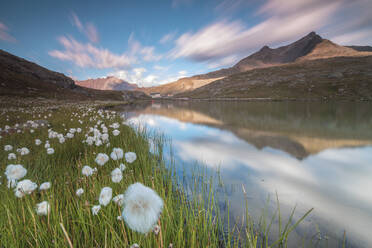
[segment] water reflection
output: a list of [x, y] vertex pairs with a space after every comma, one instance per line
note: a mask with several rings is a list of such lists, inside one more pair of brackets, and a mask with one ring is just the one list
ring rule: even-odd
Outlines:
[[[297, 218], [312, 207], [316, 208], [311, 215], [295, 232], [290, 246], [295, 247], [299, 244], [298, 237], [312, 237], [318, 225], [322, 233], [326, 233], [330, 237], [327, 242], [330, 247], [336, 246], [346, 230], [349, 245], [359, 247], [372, 247], [372, 239], [370, 228], [372, 221], [372, 136], [372, 121], [369, 104], [347, 103], [340, 104], [274, 103], [171, 103], [150, 105], [134, 111], [125, 110], [130, 117], [129, 122], [151, 126], [171, 137], [176, 160], [180, 164], [192, 164], [198, 160], [212, 169], [219, 167], [225, 185], [236, 185], [237, 190], [229, 192], [232, 216], [237, 218], [244, 213], [244, 198], [239, 186], [244, 183], [249, 199], [249, 211], [254, 216], [260, 216], [268, 195], [274, 195], [278, 192], [283, 216], [288, 216], [293, 206], [297, 204]], [[268, 209], [274, 211], [277, 205], [273, 196]]]

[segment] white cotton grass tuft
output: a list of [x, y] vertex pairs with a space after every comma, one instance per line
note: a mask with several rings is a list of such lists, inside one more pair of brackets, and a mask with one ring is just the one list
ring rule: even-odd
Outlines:
[[102, 188], [99, 198], [99, 201], [100, 205], [107, 206], [110, 202], [112, 198], [112, 189], [109, 187], [106, 187]]
[[152, 230], [154, 226], [157, 222], [162, 210], [163, 206], [163, 201], [154, 190], [140, 183], [136, 183], [129, 186], [124, 195], [124, 207], [122, 213], [123, 218], [126, 223], [131, 229], [141, 233], [146, 233]]
[[79, 188], [78, 190], [77, 188], [76, 195], [79, 197], [84, 193], [84, 189], [83, 188]]
[[125, 158], [128, 163], [133, 163], [136, 159], [137, 158], [136, 153], [132, 152], [128, 152], [126, 153], [125, 154]]
[[9, 153], [8, 156], [8, 160], [12, 160], [16, 159], [16, 154], [14, 153]]
[[20, 155], [22, 156], [26, 155], [30, 153], [29, 149], [25, 147], [21, 148], [19, 150]]
[[123, 149], [119, 148], [113, 148], [113, 150], [111, 154], [110, 155], [111, 159], [116, 160], [122, 159], [124, 154]]
[[118, 183], [122, 180], [123, 176], [122, 177], [122, 172], [119, 168], [115, 168], [111, 173], [111, 176], [112, 182], [117, 183]]
[[118, 206], [122, 206], [123, 204], [124, 199], [124, 195], [122, 194], [120, 194], [116, 196], [112, 199]]
[[94, 168], [94, 169], [87, 165], [85, 165], [82, 169], [82, 174], [88, 177], [92, 175], [93, 175], [96, 170], [96, 168]]
[[135, 243], [131, 245], [130, 248], [140, 248], [140, 246], [136, 243]]
[[26, 179], [17, 183], [16, 187], [15, 192], [16, 197], [21, 198], [25, 195], [27, 194], [31, 194], [36, 188], [37, 190], [37, 184], [28, 179]]
[[103, 166], [109, 159], [108, 155], [104, 153], [98, 153], [96, 157], [95, 161], [98, 165]]
[[42, 141], [39, 139], [35, 139], [35, 145], [37, 146], [41, 145]]
[[54, 152], [55, 152], [53, 148], [47, 148], [47, 154], [50, 155], [54, 154]]
[[36, 204], [36, 209], [37, 215], [48, 215], [48, 214], [50, 211], [50, 206], [48, 202], [47, 201], [43, 201], [43, 202]]
[[119, 167], [121, 171], [124, 171], [126, 168], [125, 164], [121, 163]]
[[27, 173], [27, 169], [26, 169], [21, 165], [20, 164], [16, 164], [16, 165], [11, 164], [6, 167], [5, 175], [6, 175], [8, 180], [18, 180], [24, 177]]
[[43, 183], [39, 186], [39, 190], [47, 190], [51, 187], [51, 183], [49, 182], [45, 182]]
[[13, 146], [11, 145], [5, 145], [4, 147], [4, 151], [11, 151], [13, 148]]
[[93, 215], [97, 215], [101, 208], [101, 206], [99, 205], [95, 205], [91, 208], [92, 212]]
[[112, 131], [112, 133], [114, 136], [118, 136], [120, 133], [120, 131], [116, 129]]

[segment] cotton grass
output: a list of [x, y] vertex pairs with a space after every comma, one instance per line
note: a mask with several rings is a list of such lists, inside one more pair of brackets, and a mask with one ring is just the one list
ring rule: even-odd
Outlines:
[[111, 154], [110, 155], [111, 159], [116, 160], [122, 159], [124, 154], [123, 149], [119, 148], [113, 148], [113, 150]]
[[139, 183], [134, 183], [128, 187], [124, 195], [124, 207], [122, 212], [122, 216], [127, 225], [133, 230], [142, 233], [147, 233], [152, 230], [154, 226], [157, 222], [161, 213], [163, 206], [163, 201], [154, 190]]
[[103, 166], [107, 161], [108, 163], [109, 158], [107, 154], [103, 153], [98, 153], [96, 157], [95, 161], [98, 165]]
[[37, 214], [38, 215], [43, 216], [48, 215], [48, 214], [50, 211], [50, 206], [48, 202], [47, 201], [43, 201], [43, 202], [37, 204], [35, 209]]
[[106, 187], [102, 188], [99, 198], [99, 201], [100, 205], [106, 206], [110, 203], [112, 196], [112, 189], [109, 187]]
[[119, 183], [122, 179], [123, 177], [122, 172], [119, 168], [115, 168], [111, 173], [111, 178], [112, 182], [117, 183]]
[[16, 197], [21, 198], [27, 194], [29, 195], [30, 194], [36, 189], [37, 189], [37, 184], [28, 179], [26, 179], [17, 183], [15, 191], [15, 195]]
[[125, 158], [128, 163], [133, 163], [136, 159], [137, 158], [136, 153], [132, 152], [128, 152], [126, 153], [125, 154]]

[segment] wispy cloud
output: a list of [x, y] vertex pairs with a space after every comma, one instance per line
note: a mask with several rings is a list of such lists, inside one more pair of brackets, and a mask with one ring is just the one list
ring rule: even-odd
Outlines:
[[72, 18], [73, 24], [77, 27], [79, 31], [85, 35], [89, 40], [90, 42], [94, 43], [98, 43], [99, 41], [99, 37], [98, 32], [95, 26], [91, 23], [86, 23], [86, 25], [83, 25], [83, 24], [75, 13], [72, 13]]
[[[248, 26], [244, 23], [238, 20], [228, 20], [230, 19], [219, 20], [195, 31], [182, 34], [175, 41], [175, 47], [169, 52], [169, 57], [174, 59], [179, 58], [187, 58], [193, 61], [202, 62], [207, 62], [210, 67], [220, 66], [231, 63], [234, 58], [241, 58], [257, 50], [264, 45], [276, 46], [299, 38], [311, 31], [319, 31], [331, 39], [334, 37], [337, 41], [350, 42], [360, 40], [372, 40], [371, 36], [367, 34], [372, 32], [372, 16], [369, 11], [372, 7], [372, 2], [367, 0], [356, 0], [352, 1], [338, 0], [307, 0], [299, 1], [277, 0], [267, 0], [262, 6], [257, 9], [256, 14], [262, 21], [253, 26]], [[237, 0], [223, 0], [215, 9], [225, 9], [229, 7], [234, 10], [245, 2]]]
[[93, 45], [89, 43], [81, 43], [77, 41], [71, 37], [62, 36], [58, 39], [60, 44], [64, 47], [64, 50], [54, 50], [49, 52], [50, 56], [57, 58], [61, 60], [70, 61], [74, 63], [80, 67], [87, 67], [100, 69], [111, 68], [129, 68], [131, 64], [135, 62], [135, 58], [129, 56], [124, 53], [122, 54], [115, 54], [106, 49], [98, 48]]
[[174, 31], [172, 32], [171, 32], [165, 35], [161, 38], [159, 42], [162, 44], [165, 44], [169, 42], [173, 41], [176, 35], [176, 32]]
[[140, 59], [147, 62], [156, 61], [160, 60], [163, 56], [155, 53], [155, 47], [153, 46], [143, 46], [139, 41], [135, 39], [133, 32], [129, 37], [128, 42], [130, 53], [133, 56], [140, 55]]
[[16, 40], [13, 36], [9, 34], [9, 29], [5, 24], [0, 22], [0, 40], [1, 40], [9, 42], [16, 42]]

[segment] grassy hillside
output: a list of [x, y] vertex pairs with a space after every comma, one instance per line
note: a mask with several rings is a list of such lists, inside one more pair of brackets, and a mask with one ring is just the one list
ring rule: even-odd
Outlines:
[[230, 98], [265, 98], [273, 100], [290, 99], [306, 100], [317, 99], [340, 99], [351, 100], [372, 99], [372, 56], [366, 56], [364, 57], [341, 57], [306, 61], [293, 63], [286, 65], [257, 69], [242, 73], [232, 75], [223, 79], [214, 82], [191, 92], [178, 94], [177, 97], [201, 98], [207, 99]]

